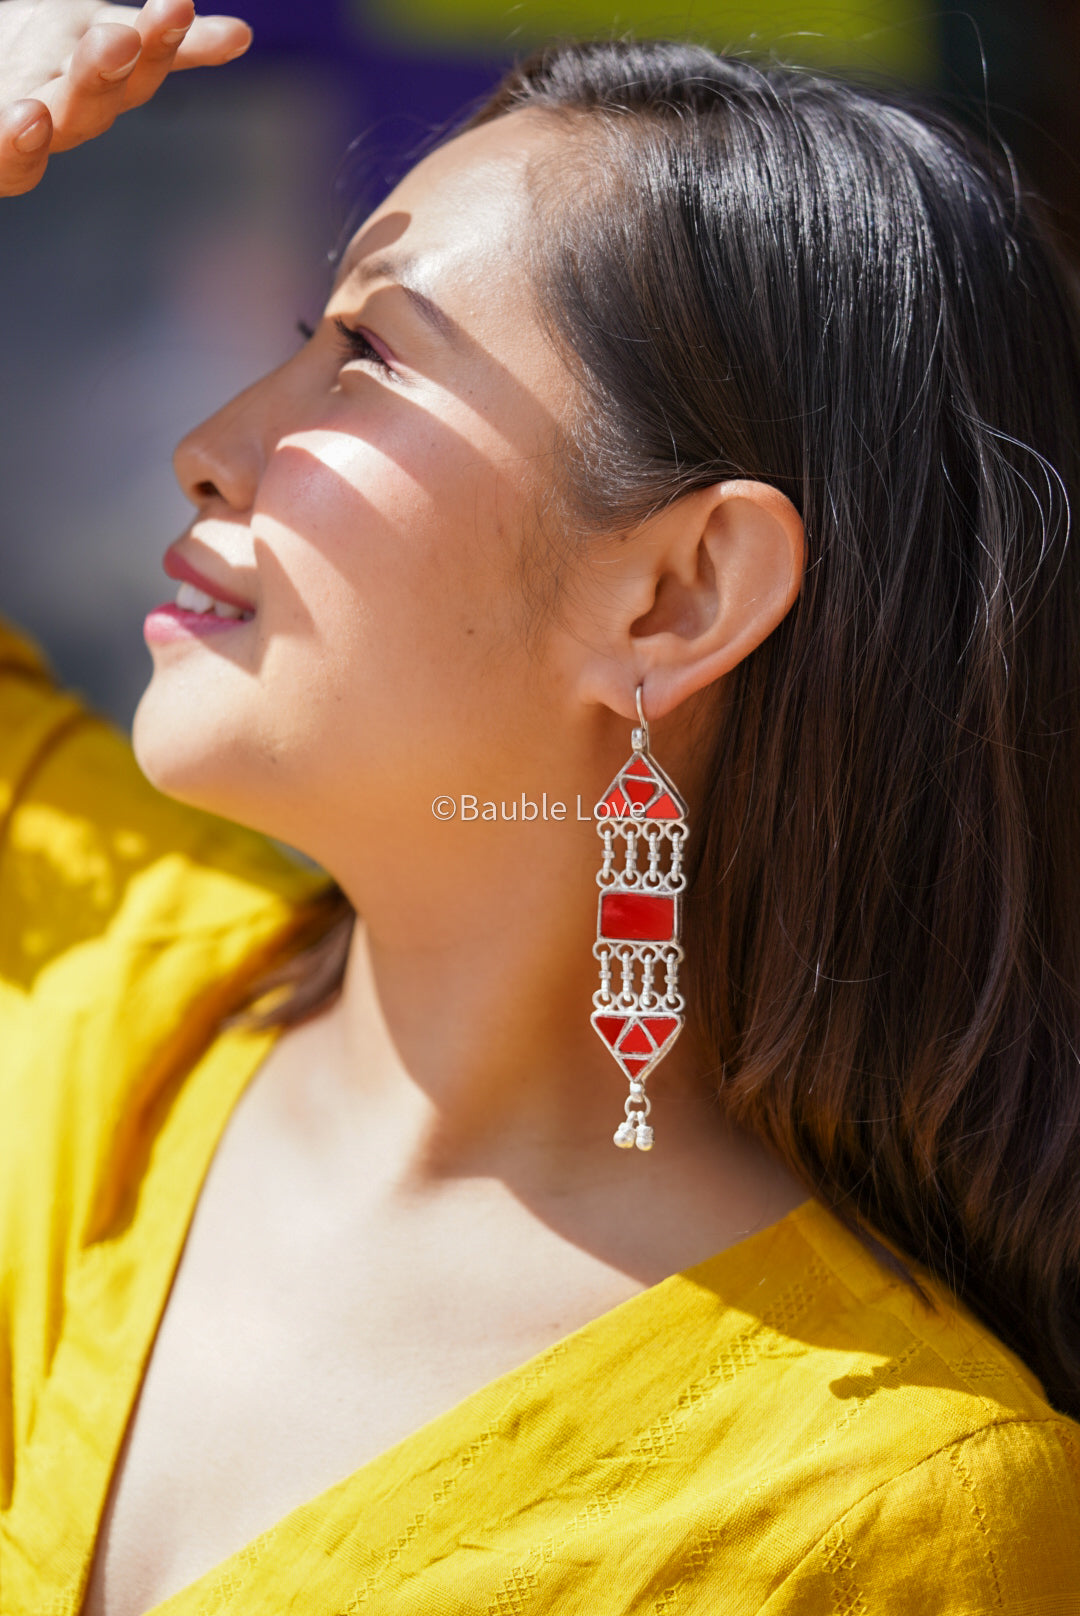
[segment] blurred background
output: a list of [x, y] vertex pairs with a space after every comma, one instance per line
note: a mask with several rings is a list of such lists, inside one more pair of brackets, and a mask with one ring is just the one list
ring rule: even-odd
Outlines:
[[905, 0], [816, 4], [811, 0], [516, 0], [241, 0], [226, 2], [256, 30], [249, 57], [223, 71], [178, 74], [150, 106], [124, 117], [103, 140], [56, 160], [39, 190], [0, 207], [0, 610], [39, 637], [61, 677], [126, 726], [150, 668], [140, 624], [148, 607], [171, 594], [159, 570], [162, 551], [187, 524], [189, 508], [171, 479], [170, 452], [183, 431], [297, 347], [296, 321], [315, 317], [329, 286], [330, 256], [359, 208], [375, 203], [426, 139], [487, 93], [512, 58], [557, 33], [677, 34], [802, 62], [890, 75], [933, 93], [1009, 142], [1075, 248], [1080, 243], [1080, 0], [969, 0], [957, 6]]

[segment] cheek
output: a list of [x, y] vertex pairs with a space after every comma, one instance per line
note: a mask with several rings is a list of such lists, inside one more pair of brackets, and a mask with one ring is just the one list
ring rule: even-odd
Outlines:
[[470, 742], [463, 729], [482, 710], [511, 705], [524, 668], [523, 602], [516, 549], [507, 515], [520, 495], [502, 483], [489, 461], [439, 455], [436, 441], [423, 465], [424, 480], [388, 455], [341, 434], [319, 433], [283, 445], [266, 469], [251, 527], [259, 587], [255, 683], [241, 695], [251, 735], [276, 755], [280, 772], [345, 785], [349, 775], [394, 774], [400, 778], [449, 765]]
[[164, 790], [304, 845], [302, 818], [314, 799], [340, 802], [362, 818], [390, 800], [430, 803], [429, 781], [451, 791], [460, 772], [465, 790], [512, 758], [534, 663], [526, 649], [519, 550], [527, 493], [517, 458], [505, 476], [493, 460], [445, 432], [378, 447], [344, 432], [320, 428], [283, 441], [265, 469], [250, 527], [258, 582], [258, 609], [247, 666], [230, 665], [201, 647], [155, 681], [140, 711], [136, 742], [145, 769]]
[[288, 441], [274, 456], [263, 479], [253, 528], [259, 580], [261, 629], [268, 651], [307, 648], [335, 682], [349, 678], [358, 658], [377, 662], [365, 670], [364, 683], [375, 674], [383, 691], [425, 682], [425, 668], [488, 658], [520, 637], [521, 599], [517, 542], [507, 515], [524, 497], [482, 453], [469, 453], [443, 429], [395, 456], [392, 445], [376, 448], [348, 434], [323, 431]]

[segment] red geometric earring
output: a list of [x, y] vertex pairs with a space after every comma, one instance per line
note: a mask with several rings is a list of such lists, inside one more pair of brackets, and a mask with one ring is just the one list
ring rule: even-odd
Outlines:
[[[687, 883], [682, 870], [683, 847], [688, 831], [686, 803], [651, 754], [640, 685], [635, 693], [639, 724], [632, 732], [632, 754], [597, 807], [598, 832], [603, 844], [596, 942], [593, 951], [600, 964], [600, 987], [594, 994], [591, 1022], [630, 1082], [624, 1120], [613, 1135], [620, 1148], [651, 1149], [654, 1140], [645, 1081], [674, 1043], [684, 1024], [685, 1003], [678, 986], [678, 970], [684, 955], [681, 945], [681, 895]], [[643, 842], [645, 858], [638, 859]]]

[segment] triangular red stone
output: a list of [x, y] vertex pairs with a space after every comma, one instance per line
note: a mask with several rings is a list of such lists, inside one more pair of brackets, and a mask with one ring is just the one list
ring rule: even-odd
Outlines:
[[623, 1055], [635, 1055], [639, 1054], [651, 1057], [653, 1048], [643, 1028], [640, 1024], [635, 1023], [625, 1034], [619, 1046], [619, 1053]]
[[643, 1024], [649, 1031], [656, 1043], [658, 1049], [662, 1050], [679, 1030], [679, 1020], [674, 1017], [649, 1017], [643, 1019]]
[[655, 782], [635, 777], [624, 776], [623, 787], [626, 796], [632, 804], [642, 806], [649, 802], [656, 790]]
[[644, 758], [638, 754], [623, 772], [629, 775], [641, 777], [653, 778], [652, 772]]
[[646, 812], [646, 817], [653, 819], [681, 819], [681, 813], [669, 794], [665, 792]]
[[599, 817], [619, 818], [624, 817], [629, 813], [629, 806], [621, 790], [616, 787], [604, 800], [603, 806], [608, 810], [606, 814]]
[[632, 1078], [636, 1077], [642, 1069], [650, 1063], [646, 1060], [642, 1059], [633, 1059], [627, 1060], [623, 1059], [621, 1063], [625, 1072]]
[[606, 1041], [613, 1047], [626, 1024], [628, 1018], [612, 1016], [596, 1016], [593, 1023], [597, 1030]]

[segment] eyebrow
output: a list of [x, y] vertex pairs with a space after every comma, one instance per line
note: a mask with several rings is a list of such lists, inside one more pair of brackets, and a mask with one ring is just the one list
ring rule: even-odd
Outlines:
[[390, 281], [406, 295], [417, 314], [444, 340], [455, 347], [460, 346], [461, 331], [457, 323], [410, 278], [411, 260], [395, 261], [389, 258], [363, 258], [351, 268], [343, 278], [343, 282], [354, 281], [365, 284], [378, 280]]

